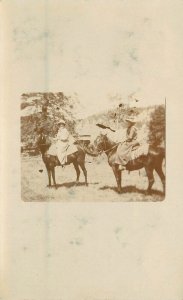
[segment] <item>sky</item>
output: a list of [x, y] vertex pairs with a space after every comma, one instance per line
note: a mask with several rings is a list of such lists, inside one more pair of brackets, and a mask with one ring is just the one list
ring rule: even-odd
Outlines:
[[174, 67], [172, 61], [176, 54], [173, 46], [175, 38], [175, 31], [178, 25], [178, 20], [173, 13], [176, 9], [183, 8], [183, 1], [165, 1], [156, 0], [152, 1], [142, 0], [138, 1], [126, 0], [44, 0], [37, 1], [29, 0], [7, 0], [7, 31], [10, 38], [11, 51], [10, 55], [12, 70], [16, 75], [12, 83], [16, 90], [21, 94], [25, 92], [56, 92], [61, 91], [68, 95], [76, 93], [83, 107], [81, 114], [88, 115], [116, 105], [119, 101], [115, 99], [115, 95], [120, 95], [123, 102], [128, 102], [131, 96], [140, 99], [141, 106], [163, 103], [168, 95], [170, 77]]

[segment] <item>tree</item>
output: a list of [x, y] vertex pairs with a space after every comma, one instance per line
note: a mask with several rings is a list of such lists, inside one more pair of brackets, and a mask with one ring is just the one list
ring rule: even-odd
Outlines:
[[66, 97], [63, 93], [35, 93], [27, 94], [27, 101], [32, 96], [36, 97], [31, 101], [31, 105], [28, 101], [26, 102], [24, 98], [21, 104], [21, 108], [23, 109], [27, 106], [31, 106], [37, 108], [35, 112], [21, 117], [21, 141], [27, 145], [34, 144], [35, 139], [41, 128], [43, 128], [45, 134], [49, 135], [49, 137], [54, 137], [58, 131], [58, 127], [57, 125], [59, 120], [62, 119], [66, 120], [66, 124], [67, 128], [71, 134], [75, 134], [75, 125], [76, 121], [74, 115], [74, 100], [72, 98]]
[[151, 113], [149, 125], [149, 143], [155, 146], [157, 146], [164, 145], [165, 141], [165, 106], [163, 105], [158, 105], [160, 106], [156, 106], [153, 112]]

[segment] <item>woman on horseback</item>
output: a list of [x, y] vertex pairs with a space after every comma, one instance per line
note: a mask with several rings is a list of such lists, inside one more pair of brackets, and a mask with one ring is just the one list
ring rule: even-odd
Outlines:
[[58, 158], [60, 163], [62, 166], [67, 163], [67, 155], [68, 155], [77, 151], [78, 150], [76, 146], [74, 144], [75, 139], [71, 136], [66, 127], [66, 124], [64, 120], [60, 120], [58, 124], [59, 125], [59, 129], [57, 134], [54, 140], [55, 140], [55, 143], [51, 145], [50, 149], [48, 150], [48, 154], [57, 155]]
[[127, 125], [126, 136], [126, 140], [119, 145], [117, 151], [116, 159], [115, 163], [119, 165], [119, 170], [124, 170], [126, 169], [126, 165], [129, 161], [131, 158], [131, 152], [133, 147], [139, 144], [137, 141], [137, 128], [135, 127], [136, 121], [134, 117], [127, 117], [125, 120], [125, 121]]

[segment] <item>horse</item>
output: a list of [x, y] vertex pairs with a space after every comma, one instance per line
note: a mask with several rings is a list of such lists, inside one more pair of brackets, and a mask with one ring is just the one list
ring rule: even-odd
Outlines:
[[[145, 167], [146, 174], [148, 178], [148, 186], [145, 194], [151, 194], [152, 190], [152, 187], [154, 183], [154, 178], [153, 171], [155, 170], [159, 176], [161, 180], [163, 187], [163, 191], [165, 194], [165, 176], [162, 169], [162, 164], [165, 157], [165, 152], [164, 148], [160, 147], [156, 147], [149, 144], [149, 149], [147, 155], [143, 155], [135, 159], [128, 162], [125, 169], [129, 171], [138, 170]], [[122, 193], [121, 178], [121, 170], [119, 170], [119, 165], [115, 163], [117, 148], [119, 144], [112, 141], [108, 138], [106, 134], [100, 134], [94, 142], [96, 148], [98, 152], [102, 153], [103, 151], [107, 155], [109, 164], [113, 171], [117, 184], [117, 189], [118, 193]]]
[[[51, 187], [52, 185], [52, 179], [53, 181], [53, 185], [56, 189], [57, 186], [55, 176], [55, 167], [57, 166], [61, 166], [57, 156], [47, 154], [47, 151], [51, 145], [51, 143], [49, 137], [42, 132], [39, 135], [36, 143], [41, 153], [43, 162], [45, 164], [48, 176], [48, 185], [46, 186]], [[97, 156], [87, 151], [87, 150], [85, 145], [76, 144], [76, 146], [78, 150], [75, 152], [67, 156], [67, 161], [65, 165], [68, 165], [72, 163], [75, 169], [76, 173], [76, 179], [75, 184], [76, 186], [79, 182], [80, 172], [80, 168], [82, 169], [85, 179], [85, 186], [89, 185], [88, 184], [87, 177], [87, 171], [85, 165], [85, 158], [86, 154], [93, 156]]]

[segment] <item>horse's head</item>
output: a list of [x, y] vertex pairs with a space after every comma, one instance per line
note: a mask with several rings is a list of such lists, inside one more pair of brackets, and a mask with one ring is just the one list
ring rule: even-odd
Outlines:
[[47, 151], [51, 144], [50, 140], [49, 140], [48, 136], [46, 136], [43, 130], [40, 130], [37, 141], [36, 143], [42, 154], [43, 154]]
[[101, 134], [95, 139], [94, 144], [98, 152], [99, 150], [99, 152], [107, 150], [108, 146], [108, 139], [106, 134]]

